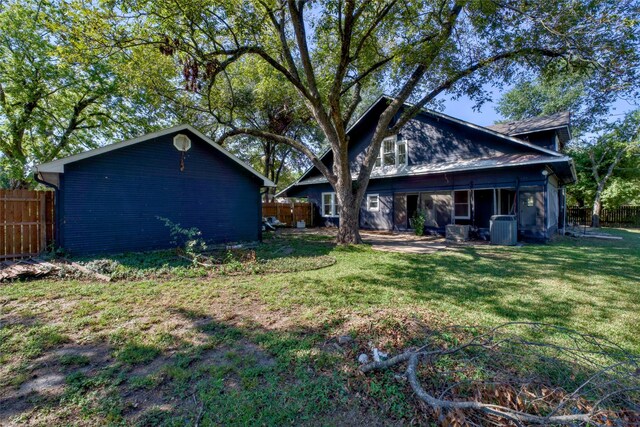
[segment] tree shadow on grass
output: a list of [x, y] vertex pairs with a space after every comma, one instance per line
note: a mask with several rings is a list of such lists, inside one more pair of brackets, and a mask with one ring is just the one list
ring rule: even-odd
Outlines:
[[[140, 335], [121, 340], [100, 341], [82, 345], [63, 339], [46, 341], [25, 367], [22, 380], [0, 387], [0, 424], [23, 420], [53, 424], [80, 421], [96, 424], [119, 423], [134, 425], [245, 425], [249, 424], [272, 425], [304, 424], [321, 425], [338, 422], [343, 425], [391, 425], [408, 421], [417, 413], [422, 421], [433, 420], [415, 402], [408, 387], [386, 372], [367, 379], [355, 374], [357, 354], [370, 351], [369, 342], [383, 338], [369, 331], [362, 335], [356, 334], [355, 341], [334, 351], [323, 350], [330, 331], [349, 319], [340, 320], [329, 331], [325, 325], [310, 327], [294, 324], [279, 330], [266, 329], [250, 318], [239, 315], [230, 320], [222, 320], [209, 313], [187, 306], [175, 305], [167, 308], [167, 316], [176, 316], [199, 338], [192, 340], [189, 335], [164, 336], [159, 340], [143, 341]], [[43, 320], [30, 317], [24, 321], [14, 317], [13, 324], [28, 328], [51, 327]], [[395, 325], [387, 323], [396, 316], [389, 312], [390, 318], [371, 318], [372, 323], [396, 337]], [[425, 340], [424, 332], [411, 332], [407, 340]], [[547, 368], [542, 364], [534, 367], [542, 375]], [[455, 334], [441, 334], [458, 340]], [[571, 372], [568, 364], [561, 372]], [[19, 333], [31, 333], [20, 329]]]
[[[168, 346], [144, 343], [135, 338], [117, 343], [102, 342], [83, 345], [69, 342], [43, 347], [24, 369], [23, 378], [0, 388], [0, 425], [28, 418], [34, 421], [61, 421], [70, 413], [96, 423], [124, 423], [139, 425], [230, 424], [243, 425], [252, 424], [281, 425], [324, 416], [337, 408], [344, 408], [343, 372], [333, 370], [335, 355], [317, 350], [317, 343], [323, 339], [322, 329], [297, 327], [282, 331], [266, 330], [247, 320], [237, 318], [233, 323], [217, 320], [205, 313], [174, 306], [169, 312], [187, 321], [190, 329], [204, 338], [195, 342], [174, 337]], [[36, 322], [34, 328], [45, 324]]]

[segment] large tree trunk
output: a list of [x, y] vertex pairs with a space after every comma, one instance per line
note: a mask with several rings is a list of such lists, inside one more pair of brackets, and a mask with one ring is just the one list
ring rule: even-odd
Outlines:
[[359, 232], [359, 221], [360, 201], [356, 195], [349, 189], [337, 189], [337, 197], [340, 205], [339, 208], [339, 228], [336, 240], [338, 244], [360, 244], [362, 241]]

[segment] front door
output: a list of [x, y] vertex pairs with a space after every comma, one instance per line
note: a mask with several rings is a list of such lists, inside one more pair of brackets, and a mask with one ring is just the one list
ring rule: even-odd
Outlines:
[[403, 230], [407, 228], [407, 224], [408, 220], [407, 215], [407, 200], [405, 194], [394, 194], [394, 227], [397, 229]]
[[490, 190], [474, 190], [474, 226], [481, 228], [489, 228], [490, 223], [490, 219], [493, 214], [494, 207], [493, 190], [489, 189]]

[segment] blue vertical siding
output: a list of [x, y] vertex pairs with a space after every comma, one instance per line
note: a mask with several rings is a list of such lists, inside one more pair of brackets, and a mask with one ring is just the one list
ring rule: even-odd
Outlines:
[[185, 170], [180, 172], [181, 153], [172, 145], [175, 134], [166, 135], [66, 165], [61, 183], [60, 236], [62, 246], [73, 254], [146, 250], [172, 247], [169, 229], [156, 217], [165, 217], [185, 228], [196, 227], [201, 231], [204, 239], [212, 243], [259, 240], [261, 230], [261, 214], [260, 191], [262, 181], [196, 136], [187, 131], [181, 131], [189, 136], [192, 142], [191, 149], [185, 153]]

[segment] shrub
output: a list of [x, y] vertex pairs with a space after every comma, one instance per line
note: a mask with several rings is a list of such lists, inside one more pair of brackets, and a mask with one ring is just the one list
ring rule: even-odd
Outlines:
[[413, 218], [413, 225], [415, 233], [418, 236], [423, 236], [424, 234], [424, 228], [426, 221], [426, 216], [424, 212], [422, 211], [416, 211]]
[[165, 224], [170, 229], [170, 235], [172, 239], [171, 243], [179, 247], [183, 248], [186, 253], [190, 255], [195, 255], [200, 252], [205, 252], [208, 248], [206, 242], [202, 237], [202, 233], [197, 227], [188, 228], [184, 228], [179, 224], [173, 222], [167, 218], [158, 216], [157, 218]]

